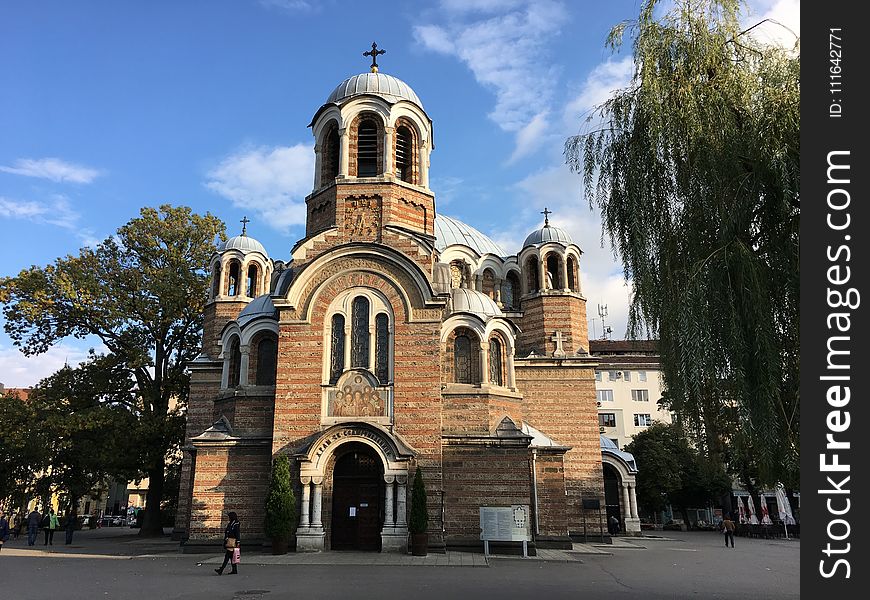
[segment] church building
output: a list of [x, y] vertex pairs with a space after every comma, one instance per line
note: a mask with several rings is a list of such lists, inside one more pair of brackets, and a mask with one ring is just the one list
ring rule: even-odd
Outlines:
[[480, 547], [480, 507], [526, 506], [532, 546], [566, 547], [588, 527], [597, 533], [605, 495], [595, 382], [597, 359], [589, 353], [585, 295], [581, 283], [581, 248], [544, 213], [543, 226], [529, 233], [518, 255], [510, 255], [475, 228], [436, 212], [436, 197], [429, 183], [430, 158], [434, 149], [433, 122], [415, 92], [403, 80], [378, 72], [374, 58], [371, 71], [345, 79], [331, 92], [310, 121], [316, 157], [313, 190], [307, 197], [306, 235], [291, 248], [289, 260], [277, 260], [244, 229], [220, 245], [211, 262], [211, 292], [206, 306], [202, 354], [193, 362], [176, 532], [191, 547], [219, 544], [229, 509], [238, 512], [246, 545], [267, 541], [262, 522], [272, 460], [283, 453], [291, 459], [298, 512], [296, 551], [340, 550], [407, 551], [412, 479], [420, 466], [427, 490], [430, 552], [452, 547]]

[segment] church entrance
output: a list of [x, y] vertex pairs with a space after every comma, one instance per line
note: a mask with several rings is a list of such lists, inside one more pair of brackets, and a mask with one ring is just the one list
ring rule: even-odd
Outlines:
[[605, 463], [603, 466], [605, 497], [605, 502], [607, 523], [609, 524], [611, 516], [615, 516], [619, 521], [621, 531], [624, 527], [620, 508], [621, 486], [621, 481], [619, 476], [615, 470], [611, 465]]
[[383, 522], [384, 475], [382, 460], [365, 444], [354, 443], [349, 445], [347, 452], [337, 458], [334, 469], [331, 526], [331, 549], [338, 550], [380, 551], [381, 547], [381, 533]]

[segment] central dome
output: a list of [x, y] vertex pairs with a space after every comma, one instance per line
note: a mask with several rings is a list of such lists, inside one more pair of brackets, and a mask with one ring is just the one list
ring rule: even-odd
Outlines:
[[451, 245], [462, 245], [472, 248], [480, 255], [491, 254], [501, 257], [507, 256], [504, 250], [490, 238], [479, 231], [463, 222], [441, 214], [436, 214], [434, 225], [434, 230], [436, 238], [436, 249], [441, 252]]
[[350, 77], [337, 86], [328, 97], [327, 103], [338, 103], [347, 98], [359, 95], [368, 94], [379, 96], [392, 103], [404, 100], [412, 102], [422, 108], [422, 103], [416, 94], [409, 85], [397, 78], [380, 72], [376, 73], [367, 72]]

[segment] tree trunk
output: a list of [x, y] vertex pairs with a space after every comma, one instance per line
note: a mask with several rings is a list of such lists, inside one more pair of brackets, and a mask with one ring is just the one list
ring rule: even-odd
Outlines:
[[148, 471], [149, 485], [146, 497], [146, 504], [141, 529], [140, 527], [139, 536], [146, 537], [158, 537], [163, 536], [162, 518], [161, 516], [160, 505], [162, 498], [165, 475], [165, 459], [162, 455], [157, 461], [156, 459]]

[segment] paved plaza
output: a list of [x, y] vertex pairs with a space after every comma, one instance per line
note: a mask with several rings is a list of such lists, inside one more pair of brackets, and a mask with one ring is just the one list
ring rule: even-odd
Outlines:
[[126, 527], [77, 532], [72, 546], [59, 545], [26, 547], [26, 535], [9, 542], [0, 553], [0, 599], [77, 599], [258, 600], [340, 598], [397, 598], [417, 600], [449, 598], [689, 598], [799, 598], [799, 541], [736, 539], [736, 549], [725, 549], [721, 534], [668, 532], [666, 537], [619, 539], [613, 545], [578, 544], [572, 551], [543, 550], [537, 557], [526, 558], [451, 552], [420, 557], [393, 554], [331, 552], [277, 556], [245, 549], [239, 575], [218, 577], [212, 570], [222, 561], [219, 554], [181, 554], [175, 541], [140, 539]]

